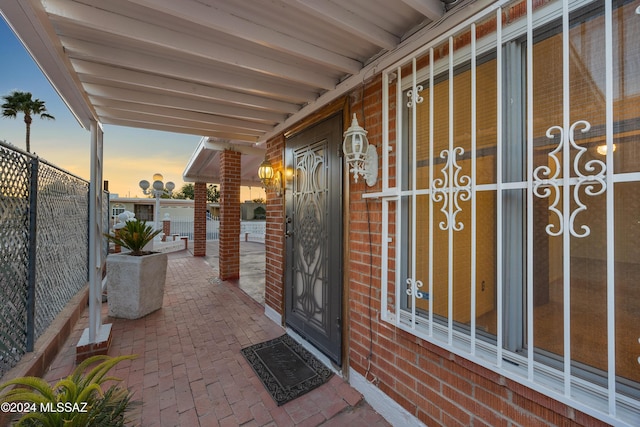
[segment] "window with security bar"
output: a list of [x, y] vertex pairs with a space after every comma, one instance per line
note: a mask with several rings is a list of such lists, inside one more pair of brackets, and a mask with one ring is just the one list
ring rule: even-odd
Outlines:
[[640, 7], [632, 1], [560, 1], [544, 3], [525, 1], [503, 2], [385, 71], [383, 78], [385, 136], [386, 162], [396, 160], [397, 176], [385, 176], [381, 196], [387, 224], [383, 229], [383, 248], [387, 262], [383, 269], [382, 319], [464, 356], [492, 365], [499, 372], [557, 396], [567, 397], [583, 410], [606, 420], [638, 419], [640, 392], [640, 332], [636, 326], [640, 321], [640, 196], [640, 24]]

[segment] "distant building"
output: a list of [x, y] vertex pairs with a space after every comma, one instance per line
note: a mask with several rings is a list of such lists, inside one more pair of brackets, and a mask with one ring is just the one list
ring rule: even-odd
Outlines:
[[[117, 215], [125, 211], [129, 211], [134, 213], [136, 218], [150, 222], [154, 221], [155, 198], [120, 197], [116, 194], [110, 194], [110, 219], [112, 225]], [[167, 214], [172, 218], [183, 218], [188, 217], [192, 218], [194, 214], [194, 201], [183, 199], [160, 199], [160, 221]], [[256, 203], [252, 201], [247, 201], [241, 204], [241, 220], [265, 219], [266, 207], [265, 203]], [[207, 203], [207, 213], [209, 217], [214, 218], [219, 217], [220, 209], [219, 203]]]

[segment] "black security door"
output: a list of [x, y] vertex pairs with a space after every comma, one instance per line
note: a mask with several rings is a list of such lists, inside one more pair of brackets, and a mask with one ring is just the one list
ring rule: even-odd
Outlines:
[[286, 203], [286, 307], [285, 314], [286, 324], [314, 345], [336, 363], [341, 366], [342, 266], [342, 160], [339, 154], [342, 140], [342, 114], [337, 114], [286, 140], [285, 165], [292, 178], [287, 180]]

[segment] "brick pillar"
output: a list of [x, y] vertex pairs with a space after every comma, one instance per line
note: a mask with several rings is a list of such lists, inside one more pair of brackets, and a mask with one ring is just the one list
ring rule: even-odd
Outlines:
[[206, 183], [202, 182], [196, 182], [194, 186], [194, 245], [193, 256], [202, 257], [206, 256], [206, 220], [207, 198], [207, 190]]
[[166, 217], [162, 220], [162, 241], [166, 241], [168, 236], [170, 236], [171, 222], [168, 216], [164, 216]]
[[[284, 207], [285, 197], [278, 197], [274, 191], [266, 191], [267, 205], [265, 247], [266, 251], [265, 305], [272, 309], [282, 317], [284, 314], [284, 293], [285, 285], [283, 280], [285, 272]], [[275, 169], [283, 170], [282, 160], [285, 143], [284, 135], [281, 135], [266, 142], [267, 157]]]
[[239, 278], [239, 266], [240, 258], [239, 254], [240, 234], [240, 220], [241, 216], [240, 203], [241, 161], [241, 154], [238, 152], [227, 150], [221, 153], [220, 159], [221, 191], [220, 216], [219, 261], [220, 280], [233, 280]]

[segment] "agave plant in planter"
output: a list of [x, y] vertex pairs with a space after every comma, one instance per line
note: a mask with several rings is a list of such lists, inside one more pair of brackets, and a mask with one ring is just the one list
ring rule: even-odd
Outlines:
[[125, 222], [123, 227], [117, 230], [116, 235], [105, 234], [106, 237], [115, 244], [130, 250], [130, 255], [135, 256], [149, 255], [150, 251], [145, 251], [144, 248], [163, 230], [156, 230], [144, 221], [136, 219], [132, 219]]
[[[0, 385], [0, 402], [9, 409], [13, 403], [23, 414], [15, 425], [20, 426], [105, 426], [114, 427], [128, 424], [126, 412], [130, 409], [132, 395], [131, 391], [118, 385], [119, 379], [106, 375], [119, 362], [137, 357], [130, 355], [112, 357], [104, 355], [89, 357], [79, 365], [70, 376], [61, 380], [52, 386], [43, 379], [36, 377], [19, 377]], [[103, 385], [107, 382], [113, 383], [107, 390], [103, 390]]]
[[167, 263], [167, 254], [149, 251], [144, 249], [162, 230], [155, 230], [144, 221], [134, 219], [126, 222], [123, 227], [119, 229], [116, 235], [105, 235], [109, 240], [130, 251], [118, 254], [110, 254], [107, 258], [107, 274], [108, 312], [110, 316], [131, 319], [137, 319], [161, 308], [163, 302]]

